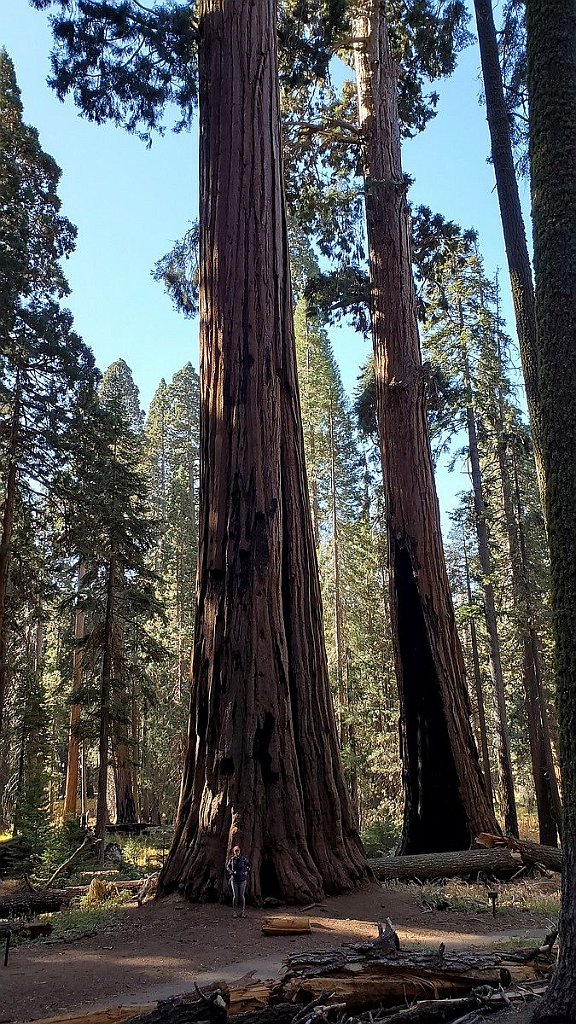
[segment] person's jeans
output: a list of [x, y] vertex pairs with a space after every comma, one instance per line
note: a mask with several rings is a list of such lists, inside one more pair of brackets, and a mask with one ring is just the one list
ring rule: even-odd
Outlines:
[[245, 895], [248, 879], [238, 880], [231, 878], [231, 883], [233, 898], [233, 912], [236, 913], [239, 911], [243, 914], [245, 911]]

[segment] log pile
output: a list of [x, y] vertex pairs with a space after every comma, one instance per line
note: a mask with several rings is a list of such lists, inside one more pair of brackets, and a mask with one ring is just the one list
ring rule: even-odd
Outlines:
[[[465, 954], [447, 953], [442, 944], [436, 953], [384, 951], [382, 942], [350, 944], [330, 952], [311, 952], [290, 956], [285, 962], [285, 973], [279, 981], [253, 982], [248, 975], [228, 987], [222, 982], [145, 1007], [119, 1007], [109, 1010], [41, 1021], [36, 1024], [141, 1024], [378, 1024], [448, 1024], [453, 1021], [476, 1023], [486, 1014], [519, 1000], [534, 999], [544, 992], [553, 961], [540, 950], [527, 950], [508, 953]], [[387, 939], [391, 933], [387, 928], [380, 931]]]
[[285, 962], [287, 972], [271, 993], [274, 1000], [308, 1002], [321, 998], [325, 1001], [335, 1000], [343, 1004], [348, 1012], [356, 1014], [380, 1006], [421, 999], [450, 999], [467, 995], [475, 988], [485, 986], [495, 989], [545, 979], [550, 971], [550, 961], [543, 962], [537, 958], [525, 962], [507, 954], [484, 954], [447, 953], [442, 945], [436, 953], [396, 952], [382, 955], [376, 943], [365, 943], [326, 953], [307, 953], [291, 956]]

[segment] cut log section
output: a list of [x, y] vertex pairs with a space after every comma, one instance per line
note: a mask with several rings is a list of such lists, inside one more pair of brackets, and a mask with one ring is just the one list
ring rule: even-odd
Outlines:
[[264, 935], [305, 934], [311, 933], [312, 929], [310, 918], [284, 915], [264, 918], [262, 922], [262, 931]]

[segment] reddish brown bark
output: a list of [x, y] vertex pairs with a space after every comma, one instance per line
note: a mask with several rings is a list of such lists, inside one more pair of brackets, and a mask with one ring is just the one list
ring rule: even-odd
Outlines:
[[576, 1020], [576, 768], [576, 458], [576, 165], [572, 143], [576, 135], [576, 0], [526, 0], [531, 173], [537, 325], [537, 398], [540, 416], [546, 488], [546, 510], [550, 551], [551, 603], [554, 632], [559, 744], [563, 797], [563, 863], [559, 961], [553, 980], [535, 1013], [535, 1020], [565, 1024]]
[[425, 412], [425, 376], [422, 370], [411, 268], [409, 219], [401, 165], [396, 70], [389, 48], [384, 3], [372, 0], [365, 15], [355, 23], [356, 59], [371, 280], [371, 307], [379, 423], [388, 521], [391, 595], [390, 607], [401, 708], [405, 803], [402, 852], [428, 852], [441, 842], [445, 850], [463, 848], [488, 823], [497, 828], [483, 782], [471, 726], [464, 668], [446, 571]]
[[113, 763], [116, 800], [116, 823], [131, 823], [137, 820], [137, 815], [133, 782], [134, 778], [131, 747], [128, 735], [127, 725], [125, 721], [116, 719], [114, 723], [113, 734]]
[[282, 176], [275, 28], [277, 11], [273, 0], [203, 0], [200, 13], [201, 371], [201, 463], [199, 576], [189, 743], [174, 843], [160, 881], [164, 892], [179, 886], [189, 899], [215, 899], [227, 891], [224, 868], [232, 841], [239, 841], [252, 863], [250, 890], [255, 900], [270, 894], [301, 903], [350, 888], [369, 873], [355, 826], [341, 767], [323, 643], [321, 602], [305, 472], [292, 320], [292, 308]]

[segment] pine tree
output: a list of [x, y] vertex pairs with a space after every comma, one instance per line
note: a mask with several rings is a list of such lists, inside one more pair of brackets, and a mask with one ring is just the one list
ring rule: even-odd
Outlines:
[[[150, 692], [144, 710], [142, 753], [143, 805], [147, 815], [157, 817], [164, 809], [171, 815], [177, 799], [185, 747], [194, 628], [194, 615], [198, 536], [199, 427], [199, 378], [189, 362], [168, 385], [162, 380], [152, 400], [146, 422], [145, 463], [153, 512], [161, 527], [160, 536], [151, 554], [158, 579], [158, 592], [167, 620], [157, 624], [158, 637], [164, 639], [166, 654], [152, 672]], [[168, 749], [173, 751], [172, 757], [165, 756]]]
[[542, 459], [537, 397], [536, 333], [534, 287], [512, 146], [511, 119], [505, 93], [493, 9], [491, 0], [474, 0], [488, 123], [491, 142], [491, 155], [493, 163], [513, 301], [517, 335], [523, 370], [533, 440], [534, 454], [540, 487], [543, 494]]
[[47, 487], [66, 452], [69, 441], [68, 429], [72, 408], [95, 388], [94, 361], [92, 355], [72, 329], [72, 316], [58, 304], [68, 289], [59, 261], [73, 250], [75, 228], [61, 215], [57, 189], [61, 172], [53, 160], [41, 149], [36, 131], [22, 123], [22, 106], [13, 66], [5, 51], [0, 52], [0, 214], [3, 243], [0, 249], [0, 370], [2, 431], [0, 453], [0, 468], [2, 483], [2, 530], [0, 544], [0, 731], [8, 677], [7, 648], [7, 623], [15, 509], [20, 493], [30, 495], [34, 486]]
[[139, 806], [134, 785], [136, 752], [132, 710], [139, 701], [138, 685], [145, 674], [145, 664], [159, 656], [159, 646], [146, 627], [148, 618], [160, 612], [154, 590], [155, 578], [147, 562], [155, 537], [141, 464], [142, 448], [141, 415], [129, 367], [120, 359], [103, 378], [101, 396], [73, 423], [79, 440], [69, 465], [63, 468], [68, 480], [65, 541], [67, 556], [83, 567], [81, 583], [73, 597], [86, 617], [85, 635], [80, 644], [84, 682], [79, 698], [81, 705], [79, 732], [88, 740], [99, 739], [99, 772], [96, 832], [102, 838], [107, 818], [108, 765], [111, 745], [116, 789], [116, 812], [119, 820], [134, 820]]

